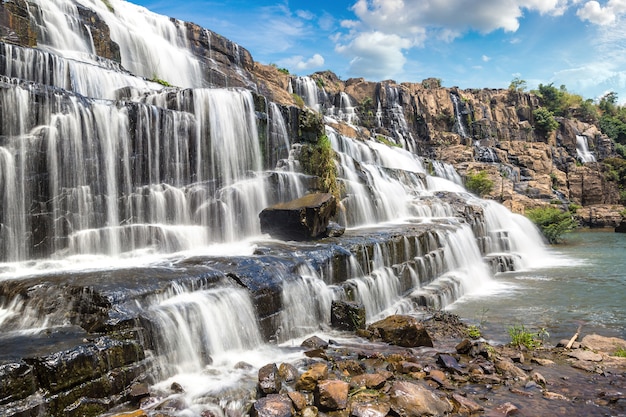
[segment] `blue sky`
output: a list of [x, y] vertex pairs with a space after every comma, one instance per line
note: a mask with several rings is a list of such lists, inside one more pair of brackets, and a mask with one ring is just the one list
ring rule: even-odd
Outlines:
[[307, 75], [317, 71], [331, 70], [341, 78], [362, 77], [372, 81], [391, 79], [401, 82], [417, 82], [430, 77], [440, 78], [445, 87], [458, 86], [462, 88], [506, 88], [515, 76], [526, 80], [529, 88], [536, 88], [539, 83], [565, 85], [570, 92], [580, 94], [586, 98], [596, 98], [609, 91], [617, 91], [620, 103], [626, 103], [626, 0], [352, 0], [284, 1], [272, 2], [264, 0], [190, 0], [182, 2], [167, 0], [131, 0], [157, 13], [194, 22], [234, 41], [250, 51], [255, 61], [287, 68], [292, 74]]

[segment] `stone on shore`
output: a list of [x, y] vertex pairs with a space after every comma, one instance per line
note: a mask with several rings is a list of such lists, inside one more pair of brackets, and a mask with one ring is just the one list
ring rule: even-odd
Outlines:
[[310, 240], [326, 236], [330, 220], [335, 215], [337, 206], [335, 197], [328, 193], [318, 193], [307, 195], [298, 199], [268, 207], [259, 214], [261, 229], [262, 233], [267, 233], [274, 238], [286, 240]]
[[275, 394], [271, 394], [266, 397], [261, 398], [254, 403], [250, 414], [254, 417], [290, 417], [294, 415], [291, 399], [287, 395]]
[[453, 407], [449, 401], [440, 399], [434, 392], [420, 384], [403, 381], [398, 381], [393, 384], [390, 391], [391, 405], [392, 410], [397, 414], [402, 417], [435, 416], [442, 416], [452, 411]]
[[404, 347], [419, 347], [424, 346], [429, 347], [433, 347], [432, 339], [422, 324], [414, 317], [402, 315], [393, 315], [369, 325], [368, 330], [373, 338], [379, 338], [388, 343]]

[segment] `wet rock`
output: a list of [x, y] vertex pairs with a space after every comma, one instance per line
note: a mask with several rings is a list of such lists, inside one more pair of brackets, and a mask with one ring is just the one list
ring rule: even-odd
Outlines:
[[454, 372], [458, 374], [464, 374], [467, 372], [463, 369], [462, 369], [457, 360], [453, 357], [449, 355], [445, 354], [439, 354], [437, 361], [444, 369]]
[[436, 370], [431, 370], [428, 374], [428, 378], [433, 381], [437, 383], [440, 386], [447, 386], [447, 378], [444, 372], [439, 370], [434, 369]]
[[346, 376], [353, 376], [363, 374], [365, 371], [365, 365], [361, 362], [354, 360], [344, 360], [336, 362], [335, 366]]
[[480, 405], [474, 401], [463, 396], [457, 393], [452, 394], [452, 400], [457, 404], [460, 413], [471, 413], [469, 414], [477, 413], [485, 409]]
[[302, 417], [317, 417], [319, 414], [317, 407], [311, 406], [304, 408], [301, 412]]
[[296, 384], [296, 389], [304, 391], [314, 391], [319, 381], [328, 377], [328, 366], [324, 363], [319, 363], [312, 366], [312, 367], [301, 375]]
[[390, 372], [380, 372], [382, 373], [369, 374], [365, 374], [354, 376], [351, 380], [350, 385], [353, 387], [365, 387], [369, 389], [380, 389], [387, 381], [393, 377], [393, 374]]
[[463, 339], [455, 348], [456, 352], [460, 354], [468, 354], [472, 348], [473, 344], [472, 343], [469, 339]]
[[258, 374], [258, 383], [260, 391], [265, 395], [279, 393], [282, 386], [281, 380], [279, 375], [278, 368], [275, 364], [268, 364], [259, 369]]
[[324, 236], [327, 237], [338, 237], [342, 236], [345, 232], [346, 228], [342, 226], [335, 222], [330, 221], [328, 225], [325, 232]]
[[540, 385], [544, 387], [547, 385], [547, 381], [546, 381], [545, 377], [538, 372], [533, 372], [530, 377], [532, 381], [533, 381], [539, 385]]
[[[558, 347], [562, 347], [563, 348], [567, 346], [569, 342], [569, 339], [563, 339], [559, 341], [556, 346]], [[570, 348], [573, 349], [579, 349], [581, 346], [582, 345], [578, 342], [574, 342]]]
[[595, 352], [584, 350], [578, 349], [567, 353], [568, 356], [583, 361], [599, 362], [603, 360], [602, 354], [593, 353]]
[[184, 393], [185, 391], [183, 387], [178, 383], [174, 381], [170, 387], [170, 390], [175, 393]]
[[319, 408], [330, 410], [341, 410], [346, 408], [348, 404], [348, 400], [349, 384], [346, 382], [338, 380], [323, 380], [318, 383], [316, 393], [316, 403]]
[[150, 392], [148, 384], [144, 383], [136, 383], [131, 386], [130, 397], [138, 404], [142, 399], [150, 396]]
[[330, 220], [335, 214], [337, 205], [335, 197], [331, 194], [327, 193], [318, 193], [316, 194], [310, 194], [301, 198], [285, 203], [278, 204], [264, 209], [260, 214], [261, 232], [270, 234], [274, 238], [286, 240], [308, 240], [317, 238], [323, 236], [326, 232]]
[[555, 362], [551, 360], [547, 359], [539, 358], [533, 358], [532, 357], [531, 362], [538, 364], [542, 366], [554, 366], [555, 364]]
[[569, 399], [568, 398], [561, 394], [548, 391], [544, 391], [543, 393], [543, 397], [549, 400], [556, 400], [565, 401], [569, 401]]
[[242, 370], [249, 370], [254, 368], [252, 365], [243, 361], [239, 361], [241, 362], [237, 362], [234, 366], [235, 369]]
[[626, 219], [622, 219], [619, 225], [615, 228], [615, 232], [618, 233], [626, 233]]
[[516, 414], [520, 410], [513, 403], [508, 402], [498, 406], [493, 409], [488, 411], [486, 415], [489, 417], [503, 417]]
[[501, 373], [507, 377], [514, 378], [522, 380], [526, 380], [528, 377], [524, 371], [512, 363], [506, 360], [496, 360], [494, 364], [496, 369]]
[[35, 392], [37, 388], [35, 376], [31, 367], [22, 362], [0, 365], [0, 404], [3, 404], [26, 398]]
[[355, 417], [384, 417], [388, 415], [390, 410], [390, 404], [386, 402], [378, 402], [380, 403], [372, 402], [361, 403], [359, 402], [353, 402], [351, 406], [350, 416]]
[[626, 340], [615, 337], [606, 337], [595, 334], [591, 334], [586, 336], [582, 339], [581, 344], [584, 348], [594, 351], [603, 352], [607, 354], [611, 354], [620, 348], [626, 349]]
[[406, 361], [402, 361], [397, 363], [394, 367], [397, 373], [398, 372], [403, 374], [407, 374], [415, 372], [420, 372], [423, 368], [423, 366], [415, 362]]
[[336, 300], [331, 303], [331, 326], [337, 330], [354, 331], [361, 329], [365, 329], [366, 325], [366, 319], [365, 308], [362, 304], [354, 302]]
[[305, 396], [301, 393], [297, 391], [292, 391], [287, 393], [287, 394], [293, 403], [294, 406], [297, 411], [300, 411], [304, 409], [307, 405], [307, 400]]
[[299, 378], [299, 373], [295, 366], [287, 363], [281, 363], [278, 369], [278, 374], [282, 380], [289, 384], [294, 382]]
[[368, 330], [374, 337], [379, 338], [388, 343], [405, 347], [421, 347], [419, 346], [433, 347], [433, 342], [423, 325], [415, 317], [400, 315], [393, 315], [374, 323], [369, 326]]
[[389, 392], [391, 400], [391, 409], [401, 417], [436, 416], [445, 415], [453, 410], [453, 406], [446, 400], [442, 400], [431, 390], [419, 384], [403, 381], [398, 381], [393, 384]]
[[258, 400], [254, 403], [250, 414], [254, 417], [290, 417], [294, 415], [291, 399], [287, 395], [271, 394]]
[[328, 348], [329, 344], [325, 341], [317, 336], [313, 336], [305, 340], [301, 343], [301, 346], [310, 349], [324, 349]]

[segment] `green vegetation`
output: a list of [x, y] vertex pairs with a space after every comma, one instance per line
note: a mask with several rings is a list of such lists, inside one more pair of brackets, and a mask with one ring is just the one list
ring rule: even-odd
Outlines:
[[114, 13], [115, 11], [113, 7], [110, 3], [109, 0], [102, 0], [102, 1], [110, 12]]
[[538, 332], [532, 332], [528, 330], [522, 325], [516, 325], [509, 327], [508, 332], [511, 339], [511, 345], [519, 348], [523, 346], [531, 350], [541, 346], [546, 338], [550, 336], [545, 328], [541, 328]]
[[175, 87], [172, 85], [164, 80], [159, 78], [156, 74], [153, 74], [152, 78], [149, 81], [157, 83], [165, 87]]
[[337, 180], [337, 169], [335, 163], [335, 153], [331, 146], [330, 139], [324, 134], [318, 138], [317, 143], [312, 144], [308, 143], [302, 146], [300, 160], [303, 171], [307, 174], [318, 177], [318, 186], [320, 191], [333, 194], [339, 202], [340, 196], [339, 184]]
[[563, 211], [554, 207], [545, 207], [543, 208], [537, 208], [526, 211], [526, 216], [538, 226], [542, 233], [551, 244], [555, 244], [562, 241], [563, 234], [574, 230], [578, 225], [576, 221], [574, 220], [570, 211]]
[[488, 173], [484, 170], [477, 173], [468, 173], [465, 182], [465, 187], [471, 192], [481, 197], [482, 197], [490, 193], [494, 188], [494, 182], [488, 177]]
[[614, 352], [613, 356], [619, 357], [626, 358], [626, 349], [620, 347]]
[[295, 93], [292, 93], [292, 96], [295, 102], [296, 106], [302, 109], [306, 106], [302, 97]]
[[518, 78], [520, 77], [515, 77], [511, 82], [508, 88], [511, 91], [523, 92], [526, 90], [527, 86], [527, 82], [525, 80]]
[[540, 107], [533, 111], [533, 114], [535, 123], [535, 127], [540, 131], [547, 135], [557, 129], [559, 125], [551, 111], [544, 107]]
[[402, 147], [402, 146], [398, 144], [393, 142], [386, 137], [382, 135], [376, 135], [376, 140], [390, 147]]
[[472, 339], [479, 339], [482, 335], [479, 327], [475, 325], [469, 325], [467, 329], [467, 335]]

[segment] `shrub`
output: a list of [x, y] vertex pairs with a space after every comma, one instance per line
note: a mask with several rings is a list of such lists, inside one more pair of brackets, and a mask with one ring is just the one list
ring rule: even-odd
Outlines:
[[555, 244], [562, 241], [562, 235], [575, 229], [578, 225], [576, 221], [574, 220], [570, 211], [563, 211], [557, 208], [551, 207], [546, 207], [528, 210], [525, 215], [538, 226], [542, 233], [551, 244]]
[[490, 193], [494, 189], [494, 184], [492, 180], [487, 176], [487, 172], [483, 170], [476, 173], [469, 173], [466, 178], [465, 185], [468, 190], [469, 191], [481, 197]]
[[478, 339], [481, 337], [481, 333], [479, 327], [475, 325], [469, 325], [467, 329], [467, 335], [472, 339]]
[[534, 119], [535, 123], [535, 127], [543, 133], [548, 134], [557, 129], [559, 125], [555, 119], [552, 113], [547, 108], [541, 107], [533, 112]]
[[626, 349], [620, 347], [620, 348], [617, 349], [613, 355], [614, 356], [619, 357], [626, 358]]
[[528, 330], [522, 325], [516, 325], [509, 327], [508, 332], [511, 339], [511, 344], [519, 348], [523, 346], [529, 349], [534, 349], [542, 345], [545, 338], [549, 336], [548, 332], [543, 328], [536, 332], [532, 332]]
[[294, 100], [297, 107], [301, 108], [301, 109], [305, 107], [305, 105], [304, 101], [302, 97], [295, 93], [293, 93], [292, 96]]
[[339, 202], [340, 196], [339, 184], [337, 180], [337, 169], [335, 163], [335, 153], [331, 145], [330, 139], [324, 134], [318, 138], [317, 143], [313, 144], [308, 143], [304, 145], [301, 150], [300, 160], [303, 171], [308, 174], [318, 177], [318, 186], [321, 191], [333, 194]]

